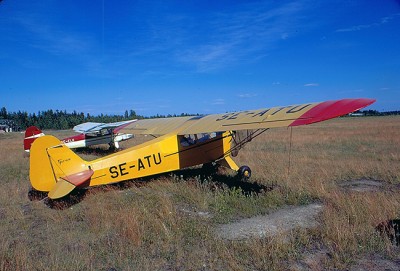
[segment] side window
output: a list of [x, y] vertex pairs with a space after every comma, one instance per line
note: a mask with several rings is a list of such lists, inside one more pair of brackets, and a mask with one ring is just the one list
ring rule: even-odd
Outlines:
[[194, 135], [184, 135], [181, 139], [180, 144], [181, 142], [181, 145], [185, 147], [193, 145], [196, 143], [196, 139], [195, 139]]
[[193, 145], [198, 143], [202, 143], [210, 139], [212, 139], [223, 134], [220, 132], [215, 132], [211, 133], [206, 133], [194, 134], [184, 135], [181, 139], [180, 144], [185, 147]]

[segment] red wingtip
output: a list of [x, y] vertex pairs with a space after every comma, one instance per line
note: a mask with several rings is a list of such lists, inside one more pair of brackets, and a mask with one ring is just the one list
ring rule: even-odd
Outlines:
[[137, 121], [136, 119], [134, 120], [126, 121], [128, 122], [114, 129], [113, 132], [114, 134], [118, 134], [120, 130], [124, 129], [126, 127], [132, 123], [132, 122], [136, 122]]
[[375, 99], [361, 98], [357, 99], [346, 99], [330, 101], [323, 102], [317, 105], [310, 110], [305, 113], [291, 124], [290, 126], [294, 126], [305, 125], [322, 121], [337, 117], [348, 114], [361, 109], [370, 105], [376, 101]]

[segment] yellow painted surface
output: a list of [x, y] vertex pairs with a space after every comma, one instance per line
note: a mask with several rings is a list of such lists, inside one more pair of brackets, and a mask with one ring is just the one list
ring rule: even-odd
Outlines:
[[54, 173], [58, 178], [62, 178], [67, 180], [67, 176], [75, 174], [84, 171], [88, 169], [88, 163], [82, 159], [75, 153], [65, 145], [63, 144], [58, 146], [47, 148], [47, 152], [50, 158], [50, 159]]
[[88, 164], [70, 149], [64, 145], [61, 141], [54, 137], [49, 135], [47, 135], [36, 139], [32, 145], [30, 160], [30, 180], [33, 188], [40, 191], [51, 191], [54, 187], [58, 179], [65, 178], [65, 177], [88, 169]]
[[53, 170], [47, 151], [47, 148], [61, 144], [61, 141], [54, 137], [49, 135], [46, 135], [35, 140], [31, 147], [30, 156], [30, 181], [33, 188], [40, 191], [50, 191], [56, 183], [56, 179]]
[[48, 197], [52, 199], [56, 199], [61, 198], [69, 194], [75, 187], [74, 185], [64, 180], [60, 179], [53, 187], [51, 191], [49, 192]]
[[217, 132], [270, 128], [283, 127], [289, 126], [293, 121], [297, 119], [303, 114], [311, 109], [321, 103], [309, 103], [300, 105], [282, 106], [253, 110], [243, 111], [221, 114], [214, 114], [201, 117], [159, 118], [161, 119], [149, 119], [139, 120], [131, 124], [122, 130], [123, 132], [137, 134], [145, 134], [162, 135], [171, 133], [175, 131], [180, 135]]
[[[69, 193], [75, 187], [66, 180], [68, 176], [91, 169], [94, 173], [90, 180], [90, 186], [94, 186], [107, 184], [159, 174], [214, 161], [220, 159], [224, 159], [226, 152], [229, 151], [231, 142], [231, 132], [226, 132], [206, 141], [189, 146], [184, 146], [181, 142], [184, 136], [178, 136], [175, 134], [163, 136], [114, 154], [91, 161], [85, 161], [68, 148], [53, 137], [47, 136], [33, 144], [32, 148], [31, 167], [31, 171], [37, 174], [31, 174], [31, 181], [34, 188], [41, 191], [51, 191], [50, 196], [56, 198]], [[228, 164], [228, 166], [235, 169], [234, 163]], [[38, 159], [40, 155], [40, 164]]]
[[167, 135], [117, 153], [106, 157], [95, 160], [90, 162], [90, 166], [94, 172], [90, 184], [91, 186], [111, 183], [148, 176], [165, 172], [176, 170], [180, 168], [179, 157], [177, 154], [178, 148], [177, 135]]

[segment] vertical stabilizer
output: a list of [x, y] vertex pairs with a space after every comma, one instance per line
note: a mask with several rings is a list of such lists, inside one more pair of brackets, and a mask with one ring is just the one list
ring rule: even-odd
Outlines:
[[75, 187], [86, 186], [88, 182], [93, 174], [93, 170], [88, 167], [87, 163], [67, 147], [59, 140], [53, 136], [47, 135], [36, 139], [31, 148], [30, 163], [30, 179], [32, 187], [36, 190], [40, 191], [49, 192], [49, 197], [54, 199], [62, 197], [70, 193]]
[[40, 129], [35, 126], [31, 126], [27, 128], [25, 132], [24, 145], [24, 150], [29, 153], [31, 146], [36, 139], [44, 135]]

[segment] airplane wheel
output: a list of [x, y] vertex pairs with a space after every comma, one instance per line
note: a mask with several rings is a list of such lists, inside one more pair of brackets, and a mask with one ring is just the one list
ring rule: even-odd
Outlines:
[[241, 179], [247, 181], [251, 176], [251, 171], [250, 167], [246, 166], [241, 166], [238, 171], [238, 174]]

